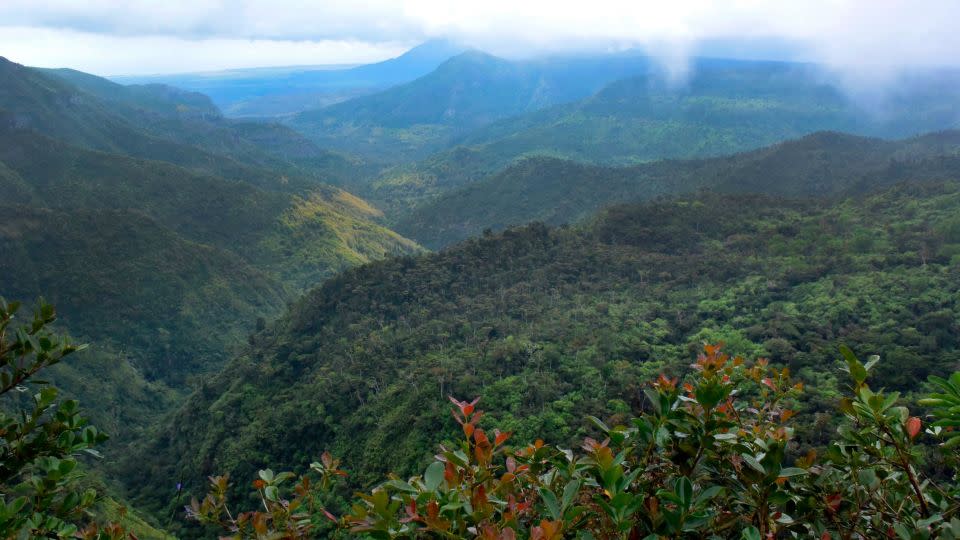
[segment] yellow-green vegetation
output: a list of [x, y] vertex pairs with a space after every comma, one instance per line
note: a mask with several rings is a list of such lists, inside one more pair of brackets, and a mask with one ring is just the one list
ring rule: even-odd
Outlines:
[[152, 525], [134, 509], [110, 497], [103, 497], [94, 507], [93, 511], [103, 521], [116, 524], [124, 529], [127, 533], [132, 534], [135, 538], [145, 540], [173, 540], [177, 538]]
[[277, 226], [258, 244], [259, 262], [288, 283], [303, 287], [319, 283], [325, 278], [342, 269], [387, 257], [422, 252], [422, 247], [377, 223], [383, 216], [382, 212], [371, 206], [365, 201], [342, 190], [326, 190], [294, 197], [290, 206], [280, 215]]

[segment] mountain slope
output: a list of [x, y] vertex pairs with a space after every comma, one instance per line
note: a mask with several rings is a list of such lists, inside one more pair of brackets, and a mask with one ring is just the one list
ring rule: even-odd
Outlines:
[[210, 370], [228, 353], [224, 344], [241, 341], [258, 317], [279, 311], [288, 296], [283, 286], [231, 253], [188, 241], [140, 213], [123, 210], [47, 209], [18, 206], [3, 206], [4, 224], [0, 232], [0, 245], [5, 256], [0, 261], [4, 297], [31, 299], [42, 295], [57, 307], [63, 323], [74, 333], [104, 346], [110, 346], [137, 359], [137, 366], [152, 377], [168, 373], [175, 377]]
[[889, 141], [830, 132], [822, 132], [762, 149], [728, 157], [689, 161], [665, 161], [620, 168], [585, 164], [554, 158], [527, 158], [492, 176], [448, 192], [410, 212], [396, 223], [397, 230], [431, 248], [438, 248], [478, 234], [485, 229], [501, 230], [507, 226], [539, 221], [555, 225], [573, 222], [611, 204], [703, 189], [721, 192], [748, 192], [787, 196], [834, 196], [845, 192], [870, 190], [904, 180], [960, 178], [960, 130], [899, 141]]
[[891, 387], [909, 386], [959, 360], [960, 278], [960, 186], [956, 183], [903, 185], [862, 200], [852, 199], [832, 203], [788, 201], [753, 195], [711, 195], [612, 208], [586, 228], [556, 229], [535, 225], [465, 242], [438, 254], [384, 261], [348, 270], [307, 295], [214, 379], [200, 389], [150, 444], [135, 454], [128, 465], [141, 504], [168, 513], [166, 494], [148, 490], [182, 474], [190, 490], [204, 490], [206, 474], [228, 472], [241, 483], [261, 467], [302, 468], [325, 449], [344, 458], [352, 488], [370, 483], [391, 470], [405, 476], [432, 456], [441, 429], [454, 428], [446, 396], [481, 397], [488, 415], [483, 425], [513, 431], [521, 441], [538, 436], [566, 445], [589, 433], [588, 413], [617, 423], [618, 413], [640, 406], [638, 382], [686, 364], [704, 340], [725, 342], [731, 354], [767, 355], [813, 385], [804, 407], [822, 410], [838, 384], [829, 376], [838, 343], [884, 355], [878, 383]]
[[590, 58], [566, 58], [513, 62], [476, 51], [469, 51], [446, 61], [431, 73], [411, 82], [374, 94], [353, 99], [314, 111], [305, 111], [290, 119], [289, 123], [324, 146], [358, 153], [370, 159], [382, 162], [405, 160], [439, 149], [471, 130], [499, 119], [584, 97], [598, 90], [607, 82], [649, 69], [649, 62], [645, 57], [630, 55]]
[[894, 84], [885, 99], [867, 109], [842, 89], [836, 80], [814, 66], [767, 62], [700, 60], [693, 65], [691, 78], [684, 84], [672, 84], [656, 71], [617, 81], [586, 99], [502, 120], [475, 130], [457, 141], [460, 146], [437, 153], [419, 163], [387, 170], [361, 194], [370, 199], [388, 202], [392, 215], [454, 187], [469, 184], [506, 167], [516, 159], [535, 155], [556, 157], [603, 165], [627, 165], [662, 159], [711, 157], [754, 149], [821, 130], [836, 130], [862, 135], [900, 138], [934, 130], [957, 129], [960, 121], [960, 72], [933, 72]]
[[262, 190], [250, 184], [192, 172], [163, 162], [142, 160], [73, 147], [42, 136], [19, 130], [0, 130], [0, 160], [23, 181], [17, 186], [29, 185], [31, 203], [42, 206], [100, 209], [137, 209], [188, 239], [235, 252], [263, 270], [284, 278], [284, 282], [293, 290], [310, 286], [344, 266], [396, 253], [418, 250], [413, 243], [377, 224], [379, 213], [361, 200], [335, 188], [323, 187], [301, 196]]
[[[122, 86], [99, 77], [72, 70], [41, 70], [25, 67], [0, 58], [0, 123], [22, 130], [33, 130], [74, 145], [139, 158], [164, 161], [195, 170], [252, 183], [267, 189], [279, 191], [307, 191], [321, 183], [343, 183], [354, 176], [346, 158], [311, 145], [304, 146], [301, 137], [290, 129], [276, 126], [260, 131], [256, 142], [244, 135], [258, 130], [226, 120], [205, 96], [160, 85], [140, 86]], [[302, 155], [310, 154], [297, 165], [286, 160], [281, 156], [293, 148]]]

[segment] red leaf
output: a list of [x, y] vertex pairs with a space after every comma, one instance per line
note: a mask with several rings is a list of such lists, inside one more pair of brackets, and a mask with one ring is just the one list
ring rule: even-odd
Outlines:
[[915, 438], [919, 433], [921, 429], [922, 425], [921, 420], [917, 417], [911, 417], [906, 421], [906, 426], [907, 432], [911, 439]]

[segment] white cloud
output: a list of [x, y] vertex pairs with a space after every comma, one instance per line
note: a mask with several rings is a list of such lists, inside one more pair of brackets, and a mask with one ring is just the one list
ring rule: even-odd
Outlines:
[[335, 40], [310, 41], [228, 38], [193, 39], [175, 36], [122, 36], [43, 28], [16, 27], [2, 29], [0, 36], [0, 54], [16, 62], [38, 67], [68, 67], [100, 75], [136, 75], [209, 71], [232, 68], [290, 65], [354, 64], [366, 63], [396, 56], [410, 48], [411, 42], [374, 42]]
[[[52, 54], [61, 54], [60, 65], [97, 66], [100, 73], [188, 70], [229, 67], [304, 63], [304, 58], [319, 58], [308, 63], [327, 63], [341, 56], [349, 63], [370, 56], [393, 56], [398, 43], [410, 43], [430, 37], [451, 37], [499, 54], [516, 55], [586, 48], [613, 48], [637, 45], [654, 47], [669, 57], [682, 57], [702, 41], [718, 38], [775, 38], [799, 44], [810, 58], [844, 69], [855, 67], [867, 72], [909, 66], [960, 65], [960, 33], [954, 28], [960, 17], [960, 0], [592, 0], [588, 1], [544, 0], [164, 0], [3, 0], [0, 4], [0, 52], [25, 63], [49, 63]], [[159, 42], [172, 49], [171, 58], [151, 51]], [[81, 43], [78, 51], [71, 50], [71, 43]]]

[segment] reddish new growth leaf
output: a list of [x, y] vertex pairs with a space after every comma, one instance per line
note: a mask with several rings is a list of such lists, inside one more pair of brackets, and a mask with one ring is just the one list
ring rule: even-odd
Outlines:
[[653, 387], [661, 391], [669, 392], [674, 390], [678, 382], [678, 378], [669, 378], [662, 374], [660, 374], [657, 380], [653, 383]]
[[473, 414], [476, 405], [479, 401], [481, 397], [478, 397], [471, 402], [460, 401], [451, 396], [448, 396], [449, 400], [456, 405], [459, 409], [462, 416], [467, 419]]
[[400, 523], [419, 522], [423, 522], [423, 518], [418, 514], [417, 509], [417, 504], [415, 499], [411, 499], [409, 503], [405, 508], [407, 517], [400, 520]]
[[908, 434], [911, 439], [915, 438], [920, 432], [922, 427], [922, 421], [917, 417], [910, 417], [907, 421], [905, 425]]
[[560, 521], [554, 521], [542, 520], [539, 526], [532, 527], [530, 533], [531, 540], [551, 540], [558, 539], [562, 537], [561, 531], [562, 529]]

